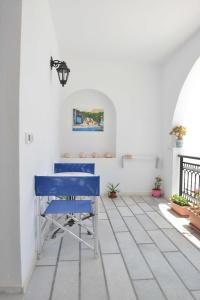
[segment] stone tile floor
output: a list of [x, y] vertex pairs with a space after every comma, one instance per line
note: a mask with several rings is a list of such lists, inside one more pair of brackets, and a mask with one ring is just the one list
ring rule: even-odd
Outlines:
[[[46, 242], [40, 260], [38, 261], [26, 294], [22, 296], [0, 296], [1, 300], [120, 300], [150, 300], [162, 300], [166, 299], [175, 300], [180, 300], [200, 299], [200, 234], [190, 227], [187, 219], [179, 217], [170, 211], [168, 204], [164, 199], [156, 199], [146, 196], [134, 196], [122, 196], [112, 201], [106, 197], [102, 197], [99, 202], [99, 226], [100, 256], [95, 260], [91, 251], [68, 236], [53, 242], [51, 240]], [[85, 232], [81, 232], [87, 239], [92, 239]]]

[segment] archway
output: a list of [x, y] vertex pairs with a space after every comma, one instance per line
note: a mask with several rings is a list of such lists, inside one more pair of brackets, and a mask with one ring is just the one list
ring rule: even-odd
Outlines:
[[[60, 142], [61, 154], [65, 153], [69, 153], [73, 157], [78, 157], [81, 151], [82, 152], [89, 156], [94, 152], [101, 156], [106, 152], [112, 153], [114, 157], [116, 154], [116, 111], [114, 106], [111, 100], [103, 93], [99, 91], [91, 89], [83, 89], [75, 92], [68, 97], [62, 106], [60, 124]], [[90, 111], [95, 109], [103, 111], [104, 115], [104, 127], [103, 131], [72, 131], [73, 117], [73, 109]]]
[[172, 178], [171, 183], [171, 193], [174, 194], [179, 192], [179, 159], [177, 154], [183, 154], [191, 156], [199, 156], [200, 150], [200, 144], [198, 138], [199, 131], [200, 125], [199, 117], [200, 101], [200, 87], [199, 83], [200, 75], [200, 57], [194, 64], [188, 74], [183, 84], [178, 97], [174, 111], [173, 117], [172, 126], [173, 127], [177, 125], [184, 125], [187, 129], [187, 134], [184, 139], [184, 143], [183, 148], [174, 148], [172, 154], [172, 170], [171, 174]]
[[187, 134], [184, 140], [184, 152], [190, 155], [199, 155], [200, 151], [199, 133], [200, 123], [199, 117], [200, 105], [200, 57], [195, 63], [192, 68], [187, 77], [180, 92], [176, 106], [173, 118], [173, 126], [180, 124], [187, 127]]

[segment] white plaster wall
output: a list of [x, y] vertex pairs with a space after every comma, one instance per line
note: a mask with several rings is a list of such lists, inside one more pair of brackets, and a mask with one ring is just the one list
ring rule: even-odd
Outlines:
[[[172, 142], [171, 137], [169, 133], [173, 125], [173, 118], [176, 106], [181, 90], [186, 79], [193, 65], [199, 56], [200, 50], [200, 34], [199, 32], [194, 36], [168, 59], [162, 67], [162, 121], [163, 119], [162, 138], [164, 165], [163, 163], [165, 190], [167, 195], [170, 195], [174, 189], [172, 181], [172, 165], [173, 159]], [[183, 148], [180, 152], [184, 152]]]
[[19, 117], [18, 113], [19, 109], [19, 79], [20, 57], [20, 43], [21, 21], [21, 0], [16, 0], [10, 1], [4, 0], [0, 0], [0, 39], [1, 43], [0, 50], [1, 65], [0, 72], [0, 139], [1, 143], [0, 150], [0, 189], [1, 193], [0, 202], [0, 254], [0, 290], [9, 291], [11, 287], [14, 291], [18, 291], [21, 285], [20, 252], [19, 208], [19, 144], [18, 137]]
[[[58, 132], [59, 118], [58, 114], [61, 97], [61, 92], [63, 88], [60, 84], [57, 77], [57, 73], [55, 69], [51, 71], [50, 66], [50, 56], [52, 55], [54, 59], [59, 59], [59, 55], [53, 26], [49, 9], [48, 0], [23, 0], [22, 15], [21, 57], [20, 100], [20, 129], [19, 133], [20, 143], [20, 204], [21, 252], [22, 276], [22, 285], [25, 286], [31, 271], [35, 257], [35, 207], [34, 184], [34, 175], [39, 174], [44, 174], [51, 170], [53, 161], [57, 158], [59, 152], [58, 145]], [[32, 132], [34, 140], [32, 144], [25, 144], [25, 132]]]
[[[112, 101], [116, 110], [117, 121], [116, 128], [116, 149], [117, 159], [113, 162], [113, 166], [108, 163], [104, 162], [103, 182], [109, 181], [121, 183], [121, 191], [126, 192], [149, 192], [153, 184], [154, 176], [161, 173], [161, 169], [155, 169], [155, 160], [141, 160], [127, 161], [123, 170], [121, 167], [121, 156], [127, 153], [131, 153], [134, 155], [155, 157], [160, 155], [161, 143], [160, 145], [161, 135], [161, 120], [160, 111], [161, 113], [159, 86], [160, 78], [159, 68], [150, 64], [143, 64], [139, 62], [131, 63], [126, 63], [119, 61], [94, 61], [92, 60], [84, 61], [65, 55], [65, 59], [71, 70], [64, 102], [67, 106], [67, 100], [68, 96], [79, 90], [86, 89], [93, 89], [99, 91], [109, 97]], [[68, 147], [72, 141], [69, 136], [63, 136], [63, 139], [67, 140], [65, 147]], [[85, 144], [93, 144], [93, 139], [91, 134], [91, 139], [85, 140]], [[61, 145], [62, 152], [64, 151]]]
[[[62, 151], [63, 153], [68, 152], [74, 156], [78, 156], [80, 152], [91, 154], [92, 152], [96, 152], [102, 155], [106, 152], [111, 152], [115, 157], [116, 147], [116, 116], [115, 109], [110, 99], [105, 95], [97, 91], [93, 90], [80, 90], [70, 95], [63, 105], [61, 112], [61, 123], [60, 134]], [[74, 108], [77, 109], [82, 109], [88, 111], [95, 108], [99, 108], [104, 110], [104, 131], [100, 132], [82, 132], [72, 131], [72, 127], [73, 119], [72, 113]]]

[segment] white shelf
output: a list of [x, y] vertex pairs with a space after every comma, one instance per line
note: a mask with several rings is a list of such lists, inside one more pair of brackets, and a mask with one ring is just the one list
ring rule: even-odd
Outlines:
[[122, 155], [121, 160], [122, 168], [124, 168], [124, 164], [125, 160], [151, 160], [155, 161], [155, 168], [158, 168], [159, 163], [160, 159], [158, 156], [148, 155], [132, 155], [132, 157], [126, 157], [126, 155]]
[[107, 157], [109, 158], [103, 157], [72, 157], [64, 158], [66, 157], [61, 157], [61, 160], [101, 160], [101, 159], [105, 160], [103, 159], [107, 160], [112, 159], [116, 159], [116, 157]]

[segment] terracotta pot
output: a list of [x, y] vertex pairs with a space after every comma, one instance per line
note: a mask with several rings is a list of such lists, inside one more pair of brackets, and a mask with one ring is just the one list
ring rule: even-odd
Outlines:
[[190, 223], [198, 229], [200, 230], [200, 216], [195, 214], [191, 209], [189, 215], [190, 221]]
[[117, 193], [115, 192], [109, 192], [108, 195], [109, 198], [117, 198]]
[[171, 209], [177, 213], [177, 214], [181, 216], [188, 217], [189, 215], [189, 206], [181, 206], [173, 202], [171, 202]]
[[161, 190], [159, 189], [152, 189], [152, 196], [156, 198], [162, 197], [161, 196]]

